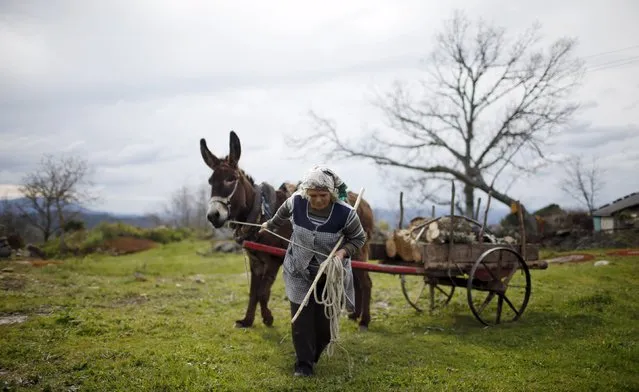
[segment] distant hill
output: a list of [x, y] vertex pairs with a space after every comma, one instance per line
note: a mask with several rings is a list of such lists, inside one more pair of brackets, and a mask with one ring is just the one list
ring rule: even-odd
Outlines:
[[[153, 227], [155, 224], [153, 220], [146, 216], [141, 214], [120, 214], [88, 209], [81, 207], [76, 207], [80, 212], [79, 218], [84, 222], [87, 228], [93, 228], [101, 222], [120, 222], [144, 228]], [[374, 208], [375, 221], [385, 221], [389, 224], [391, 228], [396, 228], [399, 221], [399, 209], [381, 208]], [[488, 224], [496, 224], [509, 213], [509, 209], [500, 204], [493, 204], [489, 212], [488, 219]], [[430, 216], [432, 206], [425, 208], [416, 208], [412, 207], [404, 209], [404, 222], [405, 224], [413, 218], [420, 216]], [[449, 209], [445, 207], [436, 207], [435, 212], [436, 216], [440, 216], [449, 214]], [[19, 203], [23, 203], [26, 199], [13, 199], [8, 202], [14, 205]], [[2, 211], [3, 206], [0, 202], [0, 214]], [[480, 217], [483, 217], [483, 209], [480, 213]]]
[[155, 226], [156, 224], [153, 220], [143, 215], [117, 214], [107, 213], [109, 212], [90, 211], [92, 212], [85, 212], [81, 213], [81, 219], [84, 221], [87, 228], [91, 228], [96, 226], [102, 222], [119, 222], [143, 228], [150, 228]]
[[[119, 214], [93, 210], [78, 206], [73, 209], [79, 212], [78, 218], [84, 222], [86, 227], [90, 229], [102, 222], [120, 222], [143, 228], [149, 228], [155, 226], [155, 224], [152, 219], [143, 215], [129, 214]], [[10, 206], [16, 206], [25, 203], [26, 199], [22, 198], [17, 199], [12, 199], [7, 201]], [[4, 203], [0, 203], [0, 213], [2, 213], [4, 207]], [[35, 214], [35, 210], [31, 209], [26, 210]]]

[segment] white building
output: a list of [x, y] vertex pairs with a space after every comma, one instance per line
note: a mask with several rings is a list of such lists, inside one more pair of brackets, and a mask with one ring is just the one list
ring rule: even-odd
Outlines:
[[612, 231], [632, 227], [637, 227], [639, 224], [639, 192], [634, 192], [622, 198], [618, 199], [611, 203], [604, 205], [592, 213], [594, 229], [596, 231]]

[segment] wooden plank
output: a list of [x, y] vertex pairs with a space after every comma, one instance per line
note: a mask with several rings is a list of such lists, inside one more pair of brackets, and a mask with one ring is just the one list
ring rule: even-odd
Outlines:
[[[509, 245], [491, 244], [454, 244], [451, 249], [450, 259], [457, 263], [474, 263], [486, 250], [501, 246], [510, 247]], [[430, 264], [436, 264], [447, 263], [449, 255], [449, 244], [424, 244], [422, 247], [422, 258], [426, 267], [430, 269]], [[489, 263], [497, 262], [501, 259], [503, 261], [515, 261], [516, 257], [512, 253], [506, 252], [494, 252], [484, 260]], [[528, 257], [528, 261], [539, 260], [539, 245], [529, 244], [526, 247], [526, 253]], [[518, 246], [513, 244], [513, 250], [518, 251]]]
[[[467, 273], [469, 274], [475, 262], [456, 262], [454, 259], [450, 265], [447, 261], [431, 262], [424, 263], [424, 269], [426, 273], [430, 274], [438, 272], [444, 272], [450, 270], [452, 275]], [[532, 270], [537, 269], [548, 269], [548, 263], [544, 260], [533, 260], [531, 261], [525, 261], [528, 268]], [[514, 259], [510, 261], [502, 261], [501, 268], [497, 262], [485, 263], [491, 269], [506, 268], [510, 268], [514, 266], [516, 262]]]

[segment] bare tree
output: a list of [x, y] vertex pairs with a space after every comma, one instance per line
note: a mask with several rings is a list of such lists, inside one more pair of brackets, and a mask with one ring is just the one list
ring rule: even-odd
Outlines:
[[203, 230], [209, 230], [211, 226], [206, 217], [206, 213], [207, 213], [210, 195], [210, 186], [206, 183], [201, 185], [195, 189], [194, 207], [195, 213], [195, 217], [194, 222], [195, 228]]
[[164, 224], [164, 220], [160, 214], [151, 212], [144, 215], [145, 219], [149, 221], [152, 225], [156, 227], [159, 226], [163, 226]]
[[195, 216], [194, 205], [194, 196], [188, 186], [183, 185], [171, 194], [170, 198], [166, 207], [166, 213], [174, 226], [181, 227], [189, 227], [192, 225], [193, 217]]
[[0, 200], [0, 236], [4, 236], [13, 233], [20, 233], [25, 225], [24, 219], [20, 219], [20, 215], [16, 208], [14, 204], [11, 203], [6, 195]]
[[164, 209], [164, 213], [172, 225], [179, 227], [187, 227], [200, 230], [207, 230], [211, 227], [206, 218], [206, 213], [208, 208], [209, 194], [209, 189], [207, 184], [203, 184], [195, 187], [184, 185], [180, 187], [172, 193]]
[[587, 208], [590, 214], [596, 209], [596, 202], [604, 184], [603, 179], [603, 172], [598, 164], [597, 159], [593, 158], [591, 162], [586, 164], [581, 157], [577, 156], [568, 160], [564, 167], [564, 175], [561, 182], [561, 187], [562, 191]]
[[461, 12], [456, 12], [436, 37], [436, 47], [431, 53], [427, 71], [428, 79], [412, 85], [397, 82], [395, 88], [375, 102], [389, 120], [385, 132], [374, 131], [358, 142], [346, 140], [331, 120], [310, 113], [316, 128], [312, 134], [301, 137], [289, 135], [286, 144], [305, 154], [321, 150], [327, 159], [355, 158], [372, 161], [380, 167], [404, 169], [423, 185], [426, 197], [436, 202], [437, 186], [454, 180], [463, 184], [464, 214], [472, 217], [474, 210], [474, 190], [492, 191], [492, 197], [508, 205], [516, 202], [507, 189], [495, 189], [496, 180], [507, 168], [512, 173], [532, 173], [549, 158], [544, 151], [545, 141], [571, 119], [578, 106], [568, 100], [583, 74], [583, 62], [574, 57], [576, 41], [569, 38], [558, 39], [546, 50], [538, 49], [539, 27], [535, 25], [516, 38], [499, 27], [489, 25], [481, 21], [473, 24]]
[[92, 172], [91, 168], [86, 160], [76, 157], [55, 156], [47, 154], [42, 157], [38, 168], [25, 176], [19, 189], [24, 197], [24, 203], [17, 205], [23, 216], [26, 219], [42, 233], [44, 241], [48, 241], [52, 235], [58, 233], [67, 221], [76, 217], [80, 212], [81, 207], [86, 204], [97, 200], [97, 196], [91, 190], [92, 184], [90, 178]]

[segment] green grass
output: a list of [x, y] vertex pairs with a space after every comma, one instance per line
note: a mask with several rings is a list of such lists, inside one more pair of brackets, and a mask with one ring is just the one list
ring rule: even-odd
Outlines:
[[[397, 276], [373, 274], [372, 320], [369, 332], [359, 333], [355, 324], [344, 317], [341, 324], [341, 344], [349, 354], [337, 348], [333, 357], [322, 357], [313, 379], [292, 378], [294, 354], [290, 336], [290, 316], [280, 272], [270, 302], [276, 320], [273, 328], [265, 327], [258, 318], [253, 329], [234, 329], [234, 320], [244, 317], [248, 288], [242, 255], [202, 257], [194, 253], [209, 246], [204, 242], [183, 241], [134, 255], [116, 257], [98, 256], [67, 260], [64, 264], [37, 268], [15, 263], [0, 265], [14, 270], [0, 274], [0, 316], [27, 314], [27, 322], [0, 326], [0, 386], [3, 390], [76, 391], [201, 391], [246, 390], [459, 391], [639, 391], [639, 257], [605, 257], [612, 265], [593, 268], [593, 262], [552, 266], [546, 271], [532, 271], [533, 293], [528, 308], [520, 321], [486, 329], [473, 318], [465, 299], [466, 290], [459, 290], [448, 307], [434, 314], [417, 313], [404, 301]], [[136, 271], [146, 276], [146, 281], [135, 280]]]

